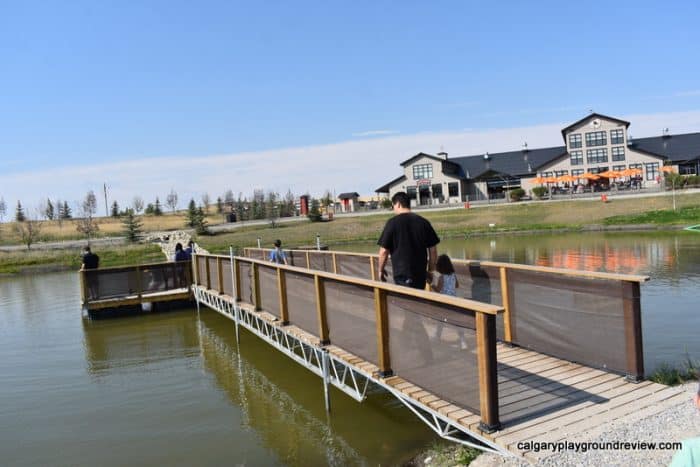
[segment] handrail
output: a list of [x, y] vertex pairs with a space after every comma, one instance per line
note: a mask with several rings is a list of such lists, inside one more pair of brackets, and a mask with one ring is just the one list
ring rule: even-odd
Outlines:
[[[642, 283], [650, 280], [650, 276], [591, 271], [568, 269], [545, 266], [537, 266], [514, 263], [501, 262], [485, 260], [486, 261], [465, 259], [452, 259], [453, 263], [469, 265], [478, 264], [491, 267], [506, 267], [512, 269], [551, 273], [564, 275], [599, 279], [616, 280]], [[367, 253], [347, 252], [343, 251], [342, 255], [367, 257], [376, 259], [380, 255], [373, 253]], [[326, 250], [311, 250], [315, 254], [323, 254], [325, 255], [338, 254], [338, 251]], [[305, 253], [310, 250], [296, 250], [290, 249], [285, 251], [296, 253]], [[245, 248], [245, 250], [255, 250], [270, 251], [270, 249], [262, 248]]]
[[137, 267], [142, 268], [146, 268], [158, 266], [162, 266], [176, 264], [186, 264], [191, 261], [189, 260], [185, 261], [179, 261], [175, 262], [171, 261], [167, 261], [150, 263], [145, 263], [136, 265], [124, 266], [120, 266], [100, 267], [96, 269], [92, 269], [80, 270], [85, 272], [96, 271], [119, 272], [122, 271], [131, 271]]
[[[261, 310], [260, 283], [259, 267], [276, 270], [281, 325], [294, 324], [290, 319], [286, 294], [286, 274], [293, 273], [313, 278], [314, 300], [316, 308], [317, 334], [321, 346], [331, 344], [325, 287], [326, 281], [336, 281], [341, 283], [357, 285], [373, 291], [378, 365], [379, 377], [388, 377], [394, 374], [391, 364], [389, 317], [387, 311], [387, 293], [422, 299], [429, 302], [463, 309], [474, 314], [475, 333], [477, 345], [475, 350], [478, 369], [479, 407], [481, 419], [480, 427], [482, 431], [492, 432], [500, 428], [499, 414], [496, 348], [496, 315], [504, 311], [503, 307], [473, 300], [404, 287], [393, 284], [322, 271], [281, 264], [253, 258], [234, 256], [194, 254], [192, 263], [195, 270], [200, 269], [200, 259], [205, 261], [205, 269], [209, 268], [210, 259], [215, 260], [218, 266], [225, 259], [233, 262], [233, 274], [232, 281], [240, 282], [241, 263], [250, 264], [251, 281], [250, 286], [253, 291], [252, 304], [256, 310]], [[222, 283], [212, 285], [209, 280], [205, 285], [198, 281], [197, 287], [205, 287], [212, 292], [224, 293]], [[236, 283], [234, 300], [240, 300], [240, 289]]]

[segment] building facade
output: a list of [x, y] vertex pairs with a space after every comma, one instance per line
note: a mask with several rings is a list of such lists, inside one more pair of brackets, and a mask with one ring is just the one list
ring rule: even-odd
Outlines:
[[[587, 173], [598, 174], [609, 170], [618, 171], [633, 168], [642, 170], [639, 182], [644, 186], [658, 185], [663, 175], [661, 169], [665, 165], [671, 166], [673, 171], [685, 175], [696, 175], [700, 173], [700, 133], [672, 135], [666, 131], [661, 136], [631, 140], [628, 134], [629, 122], [600, 114], [593, 113], [561, 130], [564, 146], [535, 149], [524, 148], [518, 151], [451, 158], [445, 153], [434, 155], [420, 153], [402, 162], [403, 174], [375, 190], [390, 196], [399, 191], [407, 191], [413, 206], [451, 203], [498, 198], [504, 197], [509, 190], [522, 187], [527, 193], [538, 184], [534, 181], [538, 177], [556, 177], [570, 174], [578, 179], [577, 184], [588, 184], [587, 180], [581, 177]], [[608, 179], [601, 179], [604, 184]]]

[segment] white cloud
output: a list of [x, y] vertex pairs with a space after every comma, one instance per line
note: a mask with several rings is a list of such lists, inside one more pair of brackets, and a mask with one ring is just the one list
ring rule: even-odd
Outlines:
[[395, 130], [369, 130], [371, 131], [366, 131], [357, 133], [353, 133], [352, 136], [358, 137], [373, 136], [382, 136], [398, 134], [399, 132]]
[[[290, 188], [297, 195], [306, 192], [319, 196], [326, 188], [337, 193], [352, 191], [367, 194], [401, 174], [399, 163], [419, 152], [438, 153], [441, 147], [452, 157], [520, 149], [524, 141], [532, 148], [563, 145], [560, 130], [573, 122], [569, 121], [521, 127], [428, 132], [405, 135], [388, 135], [383, 137], [321, 145], [232, 154], [144, 158], [117, 163], [107, 163], [19, 173], [0, 174], [0, 194], [11, 208], [19, 198], [26, 207], [37, 206], [41, 198], [62, 199], [71, 203], [80, 200], [90, 188], [100, 196], [103, 182], [107, 182], [110, 200], [116, 199], [122, 206], [130, 203], [136, 194], [151, 202], [159, 195], [162, 203], [172, 187], [177, 191], [182, 208], [192, 196], [198, 202], [205, 191], [214, 199], [229, 189], [249, 196], [255, 186], [284, 193]], [[614, 115], [631, 122], [629, 133], [636, 137], [661, 135], [661, 128], [669, 128], [672, 134], [700, 131], [700, 111], [656, 114]]]

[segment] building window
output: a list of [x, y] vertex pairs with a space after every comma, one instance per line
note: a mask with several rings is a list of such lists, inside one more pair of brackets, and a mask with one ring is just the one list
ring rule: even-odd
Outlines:
[[607, 165], [602, 167], [596, 167], [590, 168], [589, 172], [595, 174], [606, 172], [608, 169]]
[[554, 171], [555, 176], [557, 177], [565, 175], [568, 175], [568, 170], [560, 170], [558, 171]]
[[659, 164], [660, 163], [657, 162], [653, 163], [645, 163], [646, 173], [646, 179], [647, 181], [651, 181], [656, 180], [659, 175]]
[[624, 131], [621, 129], [616, 129], [614, 130], [610, 130], [610, 136], [611, 144], [624, 144]]
[[640, 163], [632, 163], [634, 164], [630, 164], [627, 166], [631, 169], [642, 169], [642, 164]]
[[459, 195], [459, 184], [456, 182], [452, 182], [448, 183], [448, 193], [450, 197], [458, 197]]
[[547, 178], [549, 178], [553, 176], [553, 174], [550, 170], [549, 172], [544, 172], [542, 173], [542, 177]]
[[604, 131], [599, 131], [595, 132], [590, 132], [586, 133], [586, 146], [589, 147], [599, 146], [603, 146], [607, 144], [607, 133]]
[[581, 134], [570, 134], [569, 137], [569, 147], [572, 148], [581, 148], [582, 146], [582, 141]]
[[612, 170], [615, 171], [622, 171], [626, 169], [625, 165], [613, 165]]
[[571, 171], [571, 175], [575, 177], [579, 177], [584, 174], [584, 169], [575, 169]]
[[433, 169], [432, 164], [419, 164], [413, 166], [413, 180], [426, 179], [431, 179], [433, 176]]
[[407, 194], [410, 200], [411, 199], [416, 199], [417, 197], [417, 187], [415, 186], [408, 186], [407, 189]]
[[622, 146], [617, 146], [619, 147], [614, 147], [611, 149], [611, 153], [612, 161], [623, 161], [625, 160], [625, 156], [624, 147]]
[[583, 153], [580, 149], [576, 151], [571, 151], [570, 157], [571, 165], [583, 165]]
[[608, 162], [607, 149], [604, 148], [600, 149], [587, 150], [587, 163], [592, 164]]
[[434, 199], [438, 199], [442, 198], [443, 193], [442, 190], [442, 184], [433, 184], [432, 187], [432, 195]]

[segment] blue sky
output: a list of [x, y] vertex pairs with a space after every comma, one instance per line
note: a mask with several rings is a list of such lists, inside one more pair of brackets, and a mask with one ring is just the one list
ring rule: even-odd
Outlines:
[[[327, 161], [336, 165], [332, 148], [348, 141], [356, 151], [364, 151], [358, 141], [402, 138], [406, 157], [390, 152], [370, 155], [374, 158], [389, 158], [386, 172], [376, 172], [336, 191], [368, 191], [398, 175], [398, 162], [419, 151], [437, 152], [440, 148], [405, 145], [417, 135], [461, 132], [503, 135], [499, 130], [533, 128], [572, 123], [591, 109], [622, 118], [631, 115], [684, 115], [700, 111], [699, 2], [628, 2], [580, 4], [575, 10], [557, 2], [251, 2], [106, 1], [6, 2], [0, 8], [0, 155], [4, 168], [0, 182], [0, 195], [7, 200], [47, 196], [78, 200], [88, 185], [78, 169], [91, 166], [96, 190], [104, 180], [125, 198], [135, 190], [149, 198], [156, 188], [129, 185], [110, 176], [128, 163], [151, 161], [161, 169], [172, 160], [209, 164], [211, 156], [228, 155], [226, 171], [249, 171], [250, 167], [238, 167], [235, 155], [260, 153], [283, 159], [299, 148], [322, 148]], [[216, 168], [222, 178], [199, 187], [190, 179], [188, 191], [232, 189], [249, 193], [255, 186], [287, 190], [266, 164], [229, 187], [224, 168]], [[15, 188], [6, 177], [51, 171], [77, 175], [72, 184]], [[460, 156], [481, 148], [465, 142], [445, 149]], [[307, 185], [288, 182], [289, 187], [319, 192], [328, 187], [310, 180]], [[182, 186], [180, 175], [163, 175], [162, 185]], [[513, 149], [494, 136], [490, 151]], [[364, 150], [381, 151], [374, 140]]]

